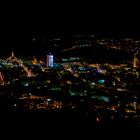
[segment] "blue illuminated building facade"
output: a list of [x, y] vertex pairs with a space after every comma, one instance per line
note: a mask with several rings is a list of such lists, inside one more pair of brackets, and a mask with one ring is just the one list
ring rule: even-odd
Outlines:
[[52, 54], [48, 54], [50, 55], [47, 55], [47, 66], [50, 67], [54, 67], [54, 56]]

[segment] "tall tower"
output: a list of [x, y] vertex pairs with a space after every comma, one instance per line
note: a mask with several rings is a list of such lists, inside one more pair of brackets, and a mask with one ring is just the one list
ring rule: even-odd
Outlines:
[[54, 58], [52, 54], [48, 54], [50, 55], [47, 55], [47, 59], [46, 62], [48, 67], [53, 67], [54, 65]]
[[16, 59], [16, 58], [13, 51], [12, 50], [11, 56], [7, 59], [8, 61], [11, 60]]
[[134, 53], [133, 64], [133, 68], [134, 68], [138, 67], [139, 61], [137, 58], [138, 53], [139, 55], [140, 48], [137, 48], [136, 52]]
[[33, 58], [32, 62], [35, 66], [37, 63], [37, 59], [34, 55]]
[[133, 64], [133, 68], [136, 68], [138, 65], [138, 60], [136, 56], [137, 55], [134, 55]]
[[14, 52], [12, 50], [11, 57], [15, 57], [14, 54]]
[[0, 83], [4, 83], [4, 74], [3, 76], [2, 72], [0, 72]]

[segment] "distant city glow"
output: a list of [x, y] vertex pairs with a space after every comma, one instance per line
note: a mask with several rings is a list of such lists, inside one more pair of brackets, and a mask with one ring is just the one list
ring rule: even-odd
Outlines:
[[78, 120], [88, 120], [88, 122], [93, 123], [92, 127], [100, 128], [111, 127], [120, 124], [120, 128], [123, 124], [127, 127], [133, 124], [140, 127], [140, 97], [139, 93], [140, 87], [140, 53], [139, 49], [140, 43], [140, 39], [130, 38], [126, 37], [122, 38], [104, 37], [96, 36], [96, 34], [88, 34], [80, 33], [82, 34], [68, 35], [41, 35], [37, 37], [34, 35], [27, 49], [20, 47], [16, 50], [10, 49], [7, 56], [0, 56], [0, 109], [9, 112], [47, 112], [48, 117], [51, 114], [57, 118], [56, 114], [63, 113], [62, 118], [78, 118]]

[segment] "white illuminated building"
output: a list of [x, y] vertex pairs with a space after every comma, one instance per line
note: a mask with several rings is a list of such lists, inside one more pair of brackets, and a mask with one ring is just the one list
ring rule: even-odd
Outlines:
[[47, 55], [47, 66], [49, 67], [53, 67], [54, 65], [54, 56], [52, 54], [48, 54], [50, 55]]

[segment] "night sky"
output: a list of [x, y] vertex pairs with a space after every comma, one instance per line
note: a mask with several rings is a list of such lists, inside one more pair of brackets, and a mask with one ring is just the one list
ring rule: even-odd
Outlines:
[[29, 5], [28, 7], [24, 7], [17, 6], [16, 8], [7, 6], [7, 9], [9, 9], [8, 13], [2, 11], [0, 31], [1, 38], [0, 39], [0, 55], [3, 51], [6, 52], [10, 51], [13, 49], [19, 51], [30, 49], [30, 47], [32, 44], [32, 38], [37, 35], [42, 36], [48, 36], [54, 34], [62, 34], [64, 35], [82, 33], [95, 33], [101, 37], [118, 37], [116, 38], [125, 37], [136, 37], [140, 39], [139, 20], [137, 15], [138, 11], [132, 13], [132, 9], [125, 10], [123, 6], [121, 8], [117, 7], [113, 7], [108, 9], [107, 7], [101, 7], [100, 4], [98, 9], [94, 4], [92, 7], [85, 6], [87, 7], [82, 7], [78, 6], [70, 7], [65, 6], [61, 7], [52, 3], [51, 7], [45, 4], [44, 6], [37, 7], [33, 5]]
[[[50, 37], [57, 35], [58, 36], [68, 36], [72, 34], [88, 33], [95, 34], [97, 37], [102, 38], [109, 38], [107, 37], [120, 38], [129, 37], [136, 38], [140, 39], [140, 34], [139, 32], [125, 31], [118, 32], [114, 31], [94, 31], [74, 31], [57, 31], [51, 30], [53, 31], [47, 31], [47, 27], [46, 30], [44, 27], [44, 30], [40, 30], [32, 32], [33, 31], [25, 31], [21, 30], [21, 32], [9, 32], [4, 35], [1, 39], [0, 52], [1, 55], [9, 55], [12, 50], [13, 50], [20, 55], [23, 53], [23, 54], [27, 54], [34, 53], [33, 49], [34, 50], [39, 51], [41, 47], [41, 44], [38, 44], [40, 43], [45, 44], [46, 44], [46, 48], [50, 46], [47, 43], [47, 38]], [[34, 38], [36, 39], [36, 42], [34, 42], [33, 39]], [[39, 43], [35, 43], [37, 42]]]

